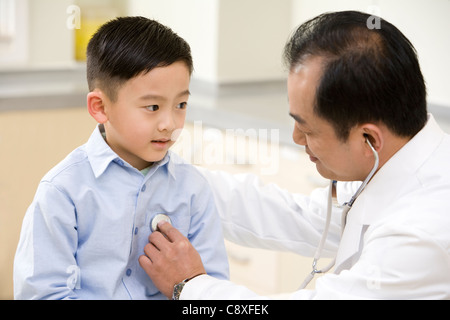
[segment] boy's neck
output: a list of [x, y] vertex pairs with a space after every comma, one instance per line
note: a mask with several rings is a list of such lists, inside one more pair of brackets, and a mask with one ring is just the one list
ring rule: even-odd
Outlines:
[[[154, 165], [154, 162], [150, 162], [146, 167], [142, 169], [136, 168], [138, 170], [145, 176], [148, 172], [150, 168]], [[109, 145], [107, 141], [107, 138], [105, 129], [103, 124], [99, 124], [99, 129], [102, 136], [105, 142]]]

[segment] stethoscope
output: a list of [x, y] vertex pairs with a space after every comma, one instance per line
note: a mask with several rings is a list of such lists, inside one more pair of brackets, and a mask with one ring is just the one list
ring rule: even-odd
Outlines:
[[170, 218], [168, 215], [164, 214], [157, 214], [151, 221], [150, 225], [152, 233], [153, 232], [158, 231], [158, 223], [162, 221], [165, 221], [171, 224], [172, 223]]
[[[335, 181], [331, 180], [329, 185], [327, 207], [327, 214], [325, 227], [318, 247], [313, 258], [312, 268], [312, 272], [307, 276], [302, 284], [299, 289], [304, 289], [310, 282], [316, 274], [321, 273], [325, 273], [329, 271], [334, 265], [336, 260], [335, 258], [325, 267], [321, 269], [317, 269], [317, 264], [320, 258], [327, 237], [331, 219], [332, 203], [332, 190], [334, 182]], [[365, 188], [376, 172], [378, 168], [379, 162], [379, 158], [378, 154], [370, 142], [366, 135], [366, 141], [370, 147], [373, 153], [375, 160], [374, 165], [372, 169], [366, 178], [356, 192], [351, 198], [348, 202], [344, 203], [342, 212], [341, 221], [341, 236], [346, 224], [347, 215], [353, 204], [358, 197]]]

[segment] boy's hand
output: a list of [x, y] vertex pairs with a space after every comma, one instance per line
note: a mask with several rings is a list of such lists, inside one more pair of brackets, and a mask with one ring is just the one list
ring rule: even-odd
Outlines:
[[185, 237], [169, 223], [163, 221], [158, 224], [159, 231], [152, 233], [149, 237], [149, 242], [144, 249], [145, 255], [140, 256], [139, 261], [141, 266], [152, 280], [156, 287], [168, 298], [172, 298], [174, 285], [184, 280], [206, 273], [200, 256], [186, 237]]

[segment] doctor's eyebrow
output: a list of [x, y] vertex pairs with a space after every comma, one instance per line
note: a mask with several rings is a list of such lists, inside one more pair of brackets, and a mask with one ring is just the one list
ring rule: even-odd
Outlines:
[[306, 124], [306, 121], [299, 116], [291, 113], [288, 114], [296, 121], [300, 124]]

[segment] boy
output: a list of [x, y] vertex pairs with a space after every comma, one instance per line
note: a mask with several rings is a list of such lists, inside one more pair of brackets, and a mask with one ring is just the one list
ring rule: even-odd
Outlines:
[[173, 225], [182, 230], [199, 252], [209, 274], [222, 279], [228, 277], [228, 265], [220, 225], [212, 195], [204, 178], [194, 169], [168, 150], [174, 142], [173, 135], [184, 126], [190, 79], [193, 68], [189, 45], [169, 29], [155, 21], [140, 17], [125, 17], [113, 20], [102, 26], [92, 38], [87, 48], [87, 75], [90, 92], [87, 97], [88, 111], [99, 124], [86, 144], [78, 148], [48, 173], [41, 181], [34, 199], [25, 216], [14, 264], [15, 299], [162, 299], [162, 295], [139, 265], [138, 259], [152, 231], [152, 219], [161, 213], [169, 216]]

